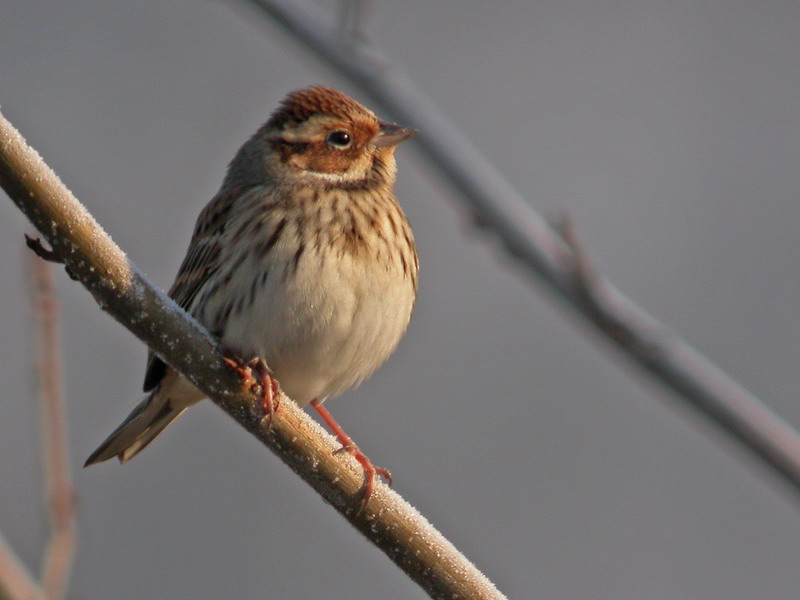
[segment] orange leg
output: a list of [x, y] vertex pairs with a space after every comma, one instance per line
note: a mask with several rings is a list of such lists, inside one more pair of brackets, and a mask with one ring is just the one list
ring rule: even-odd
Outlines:
[[[245, 386], [252, 388], [258, 385], [262, 396], [262, 410], [271, 423], [273, 416], [278, 407], [279, 382], [271, 376], [265, 361], [261, 357], [256, 357], [247, 362], [230, 352], [226, 351], [223, 359], [226, 365], [237, 373]], [[254, 371], [258, 379], [253, 376]]]
[[313, 399], [311, 404], [343, 446], [335, 452], [348, 452], [361, 464], [364, 472], [364, 483], [362, 487], [360, 513], [365, 507], [374, 490], [374, 482], [376, 474], [384, 478], [391, 487], [392, 477], [388, 470], [375, 466], [366, 455], [362, 453], [353, 441], [318, 399]]

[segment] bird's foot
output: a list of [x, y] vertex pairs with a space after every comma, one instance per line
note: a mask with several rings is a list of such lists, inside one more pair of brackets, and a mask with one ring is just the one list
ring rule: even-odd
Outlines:
[[360, 497], [358, 515], [363, 512], [374, 490], [376, 475], [382, 477], [388, 485], [392, 486], [392, 476], [388, 470], [374, 465], [371, 461], [357, 446], [319, 400], [314, 399], [311, 404], [328, 426], [343, 446], [334, 452], [334, 454], [346, 452], [352, 455], [362, 467], [364, 475], [364, 481], [360, 490]]
[[364, 480], [361, 490], [360, 506], [358, 510], [359, 514], [364, 510], [374, 490], [374, 484], [376, 475], [384, 479], [387, 485], [391, 487], [392, 483], [392, 477], [390, 471], [384, 468], [376, 466], [371, 461], [356, 445], [351, 442], [336, 450], [334, 454], [345, 452], [350, 454], [362, 465], [364, 476]]
[[239, 376], [243, 385], [249, 389], [257, 389], [261, 396], [261, 408], [270, 425], [279, 404], [278, 398], [280, 389], [278, 380], [272, 377], [269, 369], [265, 361], [260, 356], [247, 361], [230, 352], [224, 352], [223, 362]]

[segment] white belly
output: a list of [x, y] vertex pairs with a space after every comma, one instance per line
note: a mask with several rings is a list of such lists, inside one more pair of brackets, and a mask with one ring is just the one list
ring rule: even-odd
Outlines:
[[252, 304], [246, 303], [240, 318], [228, 320], [222, 336], [223, 343], [246, 359], [256, 355], [264, 358], [287, 395], [303, 406], [316, 398], [322, 399], [337, 395], [358, 384], [375, 371], [393, 352], [409, 323], [415, 294], [411, 280], [393, 260], [389, 266], [373, 260], [362, 260], [349, 254], [330, 254], [323, 262], [317, 253], [309, 249], [300, 259], [295, 273], [285, 276], [285, 268], [293, 262], [276, 247], [271, 261], [257, 265], [250, 259], [235, 270], [231, 282], [242, 294], [249, 294], [255, 272], [260, 279], [264, 269], [269, 270], [263, 288], [253, 296]]

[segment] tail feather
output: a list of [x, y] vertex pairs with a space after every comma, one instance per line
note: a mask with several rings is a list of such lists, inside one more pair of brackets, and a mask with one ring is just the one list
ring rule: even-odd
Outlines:
[[188, 408], [188, 404], [181, 402], [173, 402], [168, 394], [159, 394], [159, 387], [153, 393], [149, 394], [88, 458], [85, 463], [84, 467], [117, 457], [122, 464], [131, 459], [153, 441], [176, 419]]

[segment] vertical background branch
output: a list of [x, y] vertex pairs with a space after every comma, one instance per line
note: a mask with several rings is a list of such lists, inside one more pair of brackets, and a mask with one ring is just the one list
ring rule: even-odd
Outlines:
[[61, 600], [66, 597], [76, 545], [75, 492], [71, 481], [69, 458], [69, 439], [62, 370], [62, 348], [60, 336], [58, 303], [51, 265], [31, 254], [25, 256], [25, 268], [35, 350], [34, 369], [36, 384], [35, 394], [40, 412], [39, 437], [41, 450], [42, 492], [48, 523], [49, 538], [43, 550], [39, 582], [35, 580], [9, 543], [0, 534], [0, 600]]
[[75, 494], [70, 473], [68, 430], [64, 390], [58, 303], [51, 265], [31, 253], [25, 257], [28, 268], [31, 303], [33, 309], [36, 346], [36, 364], [37, 384], [41, 415], [40, 433], [42, 449], [44, 496], [49, 522], [50, 538], [45, 548], [41, 570], [41, 579], [44, 596], [47, 600], [60, 600], [66, 597], [76, 545]]

